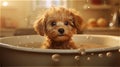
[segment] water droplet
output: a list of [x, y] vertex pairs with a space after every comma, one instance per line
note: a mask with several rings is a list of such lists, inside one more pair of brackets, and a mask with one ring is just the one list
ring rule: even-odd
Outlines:
[[59, 62], [60, 58], [60, 55], [58, 54], [53, 54], [52, 56], [52, 60], [55, 62]]
[[111, 52], [107, 52], [106, 55], [107, 57], [111, 57], [112, 55], [112, 53]]
[[83, 49], [78, 49], [78, 51], [81, 55], [85, 55], [86, 54], [85, 49], [81, 48]]
[[118, 52], [120, 52], [120, 49], [118, 49]]
[[89, 57], [87, 57], [87, 60], [90, 61], [92, 59]]
[[94, 53], [91, 53], [91, 55], [94, 55]]
[[85, 38], [89, 39], [91, 37], [88, 36]]
[[85, 52], [81, 52], [81, 55], [85, 55], [87, 53]]
[[104, 55], [100, 53], [99, 55], [98, 53], [98, 57], [102, 58], [103, 56]]
[[91, 39], [91, 36], [88, 36], [85, 38], [90, 39]]
[[78, 61], [79, 59], [80, 61], [80, 56], [75, 56], [74, 59]]

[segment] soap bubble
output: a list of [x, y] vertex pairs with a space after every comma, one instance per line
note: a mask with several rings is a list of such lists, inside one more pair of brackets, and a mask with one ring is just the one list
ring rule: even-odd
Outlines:
[[75, 56], [74, 59], [78, 61], [79, 59], [80, 61], [80, 56]]
[[91, 37], [89, 36], [85, 37], [88, 39]]
[[52, 56], [52, 60], [55, 62], [59, 62], [60, 58], [60, 55], [58, 54], [53, 54]]
[[118, 49], [118, 52], [120, 52], [120, 49]]
[[103, 56], [104, 55], [100, 53], [99, 55], [98, 53], [98, 57], [102, 58]]
[[87, 53], [82, 51], [81, 54], [81, 55], [85, 55]]
[[87, 60], [90, 61], [92, 59], [89, 57], [87, 57]]
[[94, 53], [91, 53], [91, 55], [94, 55]]
[[86, 53], [84, 48], [80, 49], [82, 48], [78, 49], [78, 51], [81, 55], [85, 55]]
[[107, 52], [106, 55], [107, 57], [111, 57], [112, 55], [112, 53], [111, 52]]
[[87, 36], [86, 39], [91, 39], [91, 36]]

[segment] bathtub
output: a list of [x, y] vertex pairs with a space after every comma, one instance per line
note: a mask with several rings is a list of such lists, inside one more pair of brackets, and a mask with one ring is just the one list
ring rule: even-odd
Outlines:
[[[77, 45], [88, 43], [96, 44], [101, 45], [106, 45], [109, 47], [98, 48], [80, 49], [45, 49], [30, 47], [24, 47], [23, 44], [30, 43], [36, 43], [38, 42], [42, 44], [44, 42], [45, 38], [43, 36], [37, 35], [28, 35], [24, 36], [16, 36], [0, 38], [0, 63], [2, 67], [12, 66], [30, 66], [49, 67], [54, 67], [52, 66], [59, 67], [67, 67], [65, 66], [71, 67], [80, 66], [87, 67], [92, 66], [96, 67], [100, 66], [107, 67], [120, 67], [120, 37], [118, 36], [99, 35], [74, 35], [72, 38]], [[23, 46], [20, 46], [21, 45]]]

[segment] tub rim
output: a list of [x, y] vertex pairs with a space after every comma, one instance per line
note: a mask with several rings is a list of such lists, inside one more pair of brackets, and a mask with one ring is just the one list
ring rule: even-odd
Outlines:
[[[79, 53], [81, 52], [77, 49], [70, 49], [72, 50], [68, 49], [63, 49], [65, 50], [61, 49], [45, 49], [33, 48], [19, 47], [13, 45], [2, 43], [0, 42], [0, 46], [1, 47], [15, 50], [20, 51], [32, 52], [43, 53]], [[88, 53], [101, 52], [105, 51], [103, 52], [111, 51], [115, 51], [120, 49], [120, 46], [117, 46], [113, 47], [109, 47], [101, 48], [97, 48], [91, 49], [93, 48], [89, 49], [85, 49], [85, 52]], [[116, 39], [120, 39], [120, 37], [107, 35], [73, 35], [76, 36], [88, 36], [101, 37], [106, 37], [104, 36], [111, 37]], [[33, 36], [39, 36], [37, 35], [25, 35], [23, 36], [11, 36], [14, 37], [20, 37]], [[10, 37], [4, 37], [4, 38], [0, 38], [0, 41], [3, 40], [1, 39], [8, 38], [12, 38]], [[41, 37], [43, 37], [42, 35]]]

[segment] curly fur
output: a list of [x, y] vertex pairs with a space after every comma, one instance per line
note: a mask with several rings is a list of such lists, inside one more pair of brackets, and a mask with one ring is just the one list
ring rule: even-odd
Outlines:
[[41, 48], [50, 49], [76, 49], [77, 47], [72, 40], [72, 38], [70, 37], [74, 36], [72, 35], [77, 33], [77, 30], [81, 30], [82, 24], [82, 20], [77, 11], [76, 11], [72, 9], [68, 9], [61, 7], [52, 7], [48, 9], [42, 17], [41, 17], [37, 20], [36, 21], [34, 24], [34, 28], [37, 33], [43, 36], [45, 35], [47, 38], [47, 39], [44, 44], [43, 44]]

